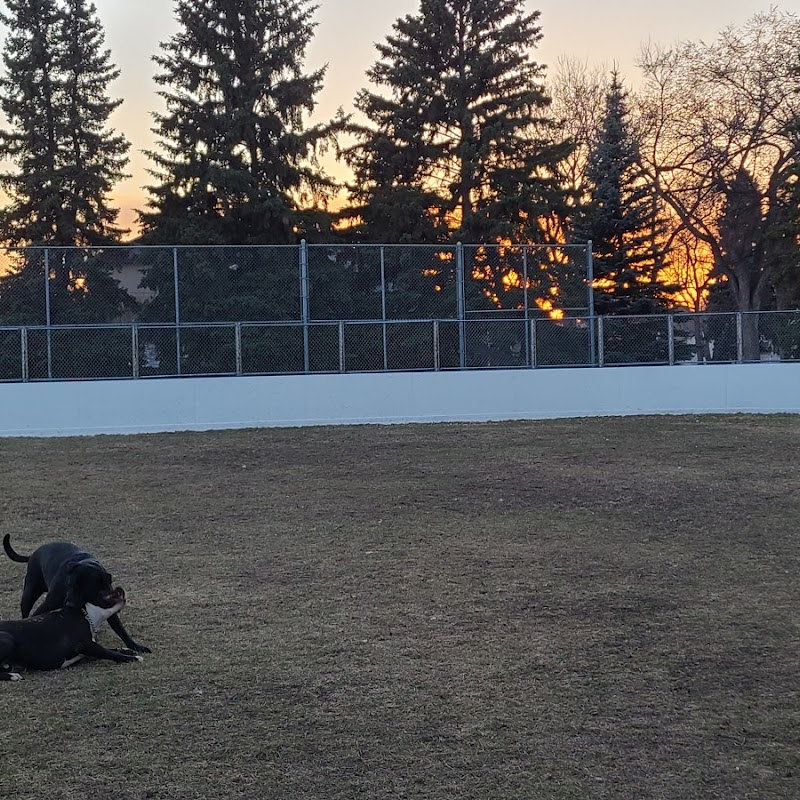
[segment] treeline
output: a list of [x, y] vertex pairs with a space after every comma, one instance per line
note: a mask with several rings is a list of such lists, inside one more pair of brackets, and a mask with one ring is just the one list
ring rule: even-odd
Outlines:
[[[239, 245], [307, 242], [368, 243], [594, 243], [595, 306], [598, 313], [651, 313], [675, 306], [745, 311], [797, 307], [800, 297], [800, 23], [795, 16], [774, 9], [708, 43], [694, 42], [642, 52], [642, 84], [632, 92], [620, 75], [565, 60], [547, 76], [533, 54], [542, 36], [538, 12], [526, 12], [523, 0], [421, 0], [416, 13], [397, 19], [354, 101], [354, 113], [310, 124], [326, 70], [307, 71], [304, 58], [315, 31], [312, 0], [175, 0], [179, 29], [154, 57], [164, 110], [156, 115], [149, 198], [139, 217], [142, 243]], [[126, 169], [129, 142], [108, 123], [120, 100], [110, 97], [109, 86], [117, 75], [95, 7], [89, 0], [5, 0], [4, 76], [0, 82], [0, 104], [8, 125], [0, 134], [0, 156], [14, 167], [0, 177], [8, 201], [0, 212], [0, 238], [8, 244], [103, 247], [124, 239], [108, 196]], [[82, 309], [82, 319], [132, 302], [94, 259], [62, 257], [50, 266], [52, 302]], [[41, 261], [23, 255], [0, 285], [0, 322], [20, 317], [41, 286]], [[487, 258], [475, 278], [482, 285], [470, 304], [489, 307], [511, 302], [522, 278], [509, 260]], [[398, 264], [392, 285], [411, 288], [441, 270], [440, 289], [453, 266], [443, 259], [422, 274], [413, 261]], [[320, 164], [326, 151], [344, 160], [354, 176], [349, 186], [339, 186]], [[172, 279], [168, 269], [152, 269], [149, 288], [165, 291]], [[557, 263], [547, 301], [559, 307]], [[242, 285], [256, 287], [266, 282], [239, 276]]]

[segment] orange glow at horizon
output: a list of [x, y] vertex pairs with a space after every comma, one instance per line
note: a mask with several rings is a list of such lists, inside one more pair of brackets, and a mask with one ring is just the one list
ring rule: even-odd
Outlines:
[[693, 312], [706, 308], [710, 289], [718, 280], [711, 275], [714, 269], [714, 257], [710, 247], [707, 243], [687, 235], [677, 237], [670, 255], [670, 264], [660, 272], [659, 278], [668, 283], [678, 284], [681, 288], [670, 297]]

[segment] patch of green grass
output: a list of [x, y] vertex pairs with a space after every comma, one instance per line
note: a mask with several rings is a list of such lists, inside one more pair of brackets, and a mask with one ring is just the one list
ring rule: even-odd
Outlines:
[[[236, 798], [485, 800], [489, 798], [800, 798], [800, 635], [798, 628], [800, 418], [730, 416], [606, 419], [490, 424], [294, 429], [47, 440], [0, 440], [0, 483], [4, 497], [2, 527], [21, 553], [55, 537], [77, 541], [100, 557], [129, 595], [123, 618], [132, 634], [155, 651], [141, 664], [86, 663], [54, 673], [27, 673], [22, 683], [0, 685], [3, 742], [0, 796], [24, 800]], [[0, 617], [16, 617], [24, 567], [1, 558]], [[119, 646], [109, 628], [100, 640]]]

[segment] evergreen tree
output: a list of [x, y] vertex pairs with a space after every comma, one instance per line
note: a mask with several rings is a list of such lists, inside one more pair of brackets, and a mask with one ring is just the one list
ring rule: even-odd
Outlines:
[[2, 21], [9, 29], [2, 58], [7, 72], [0, 79], [0, 107], [12, 128], [0, 132], [0, 155], [18, 166], [18, 172], [0, 174], [0, 185], [9, 196], [11, 202], [0, 215], [0, 237], [13, 244], [27, 244], [51, 241], [57, 230], [55, 218], [60, 206], [56, 182], [59, 165], [59, 146], [57, 128], [61, 122], [57, 97], [59, 90], [59, 56], [53, 45], [61, 18], [56, 0], [7, 0], [7, 13], [2, 15]]
[[555, 165], [568, 149], [554, 142], [553, 126], [544, 113], [549, 103], [541, 83], [543, 67], [531, 60], [530, 50], [541, 38], [537, 12], [525, 13], [523, 0], [421, 0], [418, 13], [400, 18], [385, 43], [376, 45], [381, 58], [368, 72], [369, 79], [386, 94], [363, 90], [355, 103], [371, 124], [354, 128], [361, 141], [346, 154], [356, 176], [351, 214], [361, 219], [364, 236], [374, 241], [442, 241], [454, 238], [467, 242], [492, 242], [502, 239], [541, 241], [538, 220], [560, 208], [564, 199], [555, 174]]
[[575, 235], [578, 240], [591, 240], [594, 254], [595, 306], [597, 314], [648, 314], [663, 310], [667, 293], [672, 289], [660, 281], [659, 274], [664, 265], [663, 241], [665, 230], [654, 187], [645, 177], [641, 167], [639, 143], [631, 128], [626, 93], [615, 71], [606, 98], [606, 109], [595, 144], [590, 151], [586, 172], [589, 189], [585, 204], [577, 219]]
[[114, 242], [125, 232], [116, 226], [118, 210], [108, 206], [107, 196], [115, 183], [123, 178], [129, 144], [125, 137], [108, 127], [111, 114], [123, 101], [108, 98], [108, 87], [119, 75], [119, 70], [110, 63], [110, 50], [103, 49], [104, 37], [94, 4], [85, 0], [63, 0], [61, 35], [64, 49], [63, 70], [65, 156], [58, 183], [66, 189], [63, 197], [61, 235], [69, 243], [92, 245]]
[[[100, 246], [116, 241], [122, 232], [115, 224], [117, 211], [109, 206], [108, 195], [126, 165], [127, 141], [108, 127], [109, 117], [121, 101], [108, 99], [108, 85], [119, 74], [110, 62], [110, 52], [103, 49], [104, 38], [94, 5], [83, 0], [6, 0], [7, 12], [1, 17], [9, 29], [3, 55], [6, 73], [0, 81], [0, 105], [10, 126], [0, 133], [0, 156], [14, 164], [17, 170], [0, 174], [0, 184], [10, 198], [0, 217], [0, 239], [14, 245]], [[63, 253], [50, 260], [52, 304], [61, 314], [57, 321], [69, 321], [74, 311], [78, 318], [106, 319], [127, 297], [95, 259]], [[41, 285], [41, 253], [17, 264], [17, 275], [0, 289], [0, 311], [24, 317], [26, 304], [19, 291], [28, 296], [32, 286]]]
[[12, 199], [0, 218], [0, 238], [13, 244], [99, 245], [114, 241], [122, 231], [115, 227], [116, 211], [108, 205], [107, 196], [114, 183], [123, 177], [128, 142], [108, 128], [108, 118], [121, 101], [108, 99], [107, 88], [119, 73], [110, 63], [110, 52], [103, 49], [104, 38], [94, 5], [82, 0], [6, 0], [7, 12], [2, 18], [10, 30], [4, 51], [5, 75], [0, 81], [0, 106], [12, 128], [0, 133], [0, 155], [16, 164], [17, 172], [0, 174], [0, 184]]
[[334, 143], [341, 121], [306, 127], [303, 118], [315, 108], [315, 96], [321, 90], [324, 69], [305, 75], [302, 63], [315, 26], [311, 19], [315, 8], [306, 0], [178, 0], [176, 11], [181, 28], [154, 59], [162, 70], [157, 78], [167, 111], [156, 115], [156, 132], [160, 138], [160, 150], [149, 154], [156, 167], [148, 210], [140, 217], [148, 241], [209, 244], [288, 243], [319, 224], [319, 214], [304, 215], [301, 209], [322, 200], [335, 186], [319, 167], [315, 156], [321, 148]]

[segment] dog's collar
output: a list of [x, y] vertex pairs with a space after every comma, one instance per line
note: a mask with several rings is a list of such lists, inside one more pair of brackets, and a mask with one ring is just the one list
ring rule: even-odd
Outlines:
[[97, 641], [97, 631], [94, 623], [85, 605], [82, 608], [82, 612], [89, 626], [91, 634], [92, 641], [95, 642]]

